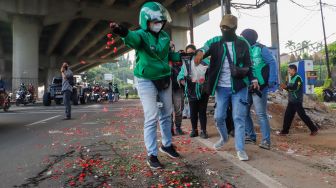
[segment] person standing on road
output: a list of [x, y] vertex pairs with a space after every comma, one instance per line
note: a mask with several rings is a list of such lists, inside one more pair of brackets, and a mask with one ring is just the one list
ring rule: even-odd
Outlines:
[[[183, 132], [181, 128], [182, 122], [182, 112], [184, 107], [183, 99], [184, 95], [183, 94], [183, 90], [180, 85], [177, 81], [177, 78], [181, 69], [182, 63], [181, 61], [176, 62], [170, 61], [169, 63], [171, 67], [172, 93], [173, 110], [172, 117], [172, 125], [171, 129], [172, 135], [178, 134], [176, 135], [183, 135]], [[175, 47], [173, 43], [171, 41], [171, 51], [175, 53]], [[175, 126], [175, 131], [174, 129]]]
[[108, 97], [109, 103], [113, 103], [113, 87], [111, 81], [108, 85]]
[[270, 132], [270, 125], [268, 120], [267, 111], [267, 99], [268, 91], [269, 87], [272, 87], [277, 84], [277, 76], [276, 63], [275, 59], [270, 52], [266, 46], [257, 42], [258, 36], [257, 32], [252, 29], [246, 29], [242, 31], [241, 35], [248, 41], [251, 46], [251, 55], [253, 66], [252, 65], [254, 75], [258, 80], [260, 87], [260, 91], [259, 96], [251, 91], [249, 93], [249, 102], [246, 122], [245, 129], [246, 136], [245, 143], [249, 143], [256, 144], [256, 134], [254, 128], [250, 110], [253, 103], [255, 111], [259, 121], [260, 128], [262, 135], [262, 140], [258, 147], [269, 150], [271, 145]]
[[304, 121], [305, 125], [309, 128], [311, 132], [310, 135], [313, 136], [317, 135], [318, 131], [318, 128], [306, 114], [306, 113], [303, 107], [303, 84], [302, 79], [297, 73], [297, 66], [292, 64], [288, 66], [288, 72], [290, 76], [290, 81], [285, 84], [280, 84], [280, 87], [288, 91], [288, 104], [285, 113], [282, 130], [277, 132], [277, 135], [282, 136], [289, 134], [289, 130], [293, 120], [296, 113], [297, 112], [300, 118]]
[[258, 80], [254, 78], [251, 68], [250, 49], [248, 42], [243, 38], [236, 35], [237, 23], [237, 18], [229, 13], [223, 16], [220, 24], [220, 28], [222, 32], [222, 36], [218, 36], [208, 40], [205, 44], [197, 53], [195, 59], [195, 63], [199, 64], [205, 56], [206, 57], [211, 56], [208, 72], [207, 92], [213, 96], [215, 93], [216, 107], [215, 118], [217, 128], [220, 134], [220, 139], [214, 146], [215, 149], [221, 149], [228, 140], [228, 134], [225, 119], [230, 99], [232, 103], [232, 110], [235, 132], [235, 146], [239, 160], [245, 161], [248, 160], [248, 156], [245, 150], [245, 125], [247, 113], [247, 105], [248, 87], [251, 83], [254, 89], [259, 89]]
[[63, 101], [65, 108], [65, 116], [64, 120], [70, 120], [71, 118], [71, 99], [73, 88], [73, 74], [71, 70], [69, 68], [68, 62], [64, 62], [61, 68], [62, 80], [62, 85]]
[[[195, 74], [191, 71], [196, 71], [191, 68], [192, 59], [194, 55], [197, 47], [191, 44], [186, 47], [186, 57], [184, 61], [189, 61], [184, 63], [181, 70], [178, 75], [177, 79], [181, 85], [185, 86], [185, 94], [188, 98], [190, 110], [190, 117], [192, 126], [192, 130], [189, 137], [196, 137], [199, 135], [198, 128], [197, 124], [199, 119], [201, 127], [200, 137], [207, 140], [208, 136], [206, 127], [207, 125], [207, 108], [209, 96], [205, 91], [204, 87], [206, 83], [206, 75], [204, 75], [204, 79], [201, 83], [197, 81], [193, 81], [192, 75]], [[209, 61], [208, 59], [204, 59], [200, 66], [208, 67]]]
[[159, 169], [164, 167], [158, 159], [157, 136], [157, 123], [159, 120], [162, 138], [162, 146], [158, 149], [172, 158], [176, 158], [180, 156], [172, 144], [171, 124], [172, 102], [172, 87], [170, 81], [171, 70], [168, 62], [170, 55], [170, 38], [168, 34], [162, 30], [166, 23], [172, 21], [166, 8], [159, 3], [155, 2], [146, 2], [142, 7], [140, 11], [139, 20], [140, 29], [133, 31], [128, 30], [125, 26], [112, 22], [110, 26], [113, 32], [121, 37], [125, 44], [136, 51], [136, 65], [134, 70], [134, 74], [138, 81], [137, 89], [144, 111], [144, 140], [147, 151], [147, 164], [153, 169]]

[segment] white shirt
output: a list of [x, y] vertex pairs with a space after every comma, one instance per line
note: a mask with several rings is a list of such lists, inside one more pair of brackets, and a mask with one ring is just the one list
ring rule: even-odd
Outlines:
[[[223, 87], [231, 87], [231, 74], [230, 69], [229, 62], [226, 56], [226, 54], [224, 54], [225, 56], [224, 64], [222, 66], [221, 72], [219, 77], [218, 86]], [[226, 50], [228, 50], [231, 57], [233, 63], [233, 42], [226, 42], [228, 49]]]

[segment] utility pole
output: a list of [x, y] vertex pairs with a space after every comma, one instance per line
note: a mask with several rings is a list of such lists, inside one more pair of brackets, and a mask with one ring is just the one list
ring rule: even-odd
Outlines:
[[225, 3], [225, 14], [231, 14], [231, 0], [226, 0]]
[[[226, 0], [221, 0], [221, 11], [222, 17], [226, 14], [231, 14], [231, 3], [230, 1], [232, 0]], [[224, 2], [224, 1], [225, 1], [225, 5]]]
[[194, 43], [194, 33], [193, 29], [194, 25], [193, 20], [193, 13], [192, 0], [189, 0], [188, 3], [187, 8], [188, 6], [189, 17], [190, 25], [189, 30], [190, 28], [190, 41], [193, 45]]
[[320, 10], [321, 14], [322, 24], [324, 37], [325, 49], [326, 61], [328, 72], [328, 78], [331, 78], [331, 72], [329, 64], [329, 58], [328, 49], [326, 37], [325, 27], [324, 20], [322, 5], [322, 4], [321, 0], [319, 2], [320, 6]]
[[279, 0], [269, 0], [270, 12], [271, 36], [272, 48], [276, 49], [277, 50], [276, 59], [278, 63], [278, 81], [282, 80], [281, 79], [280, 68], [280, 52], [279, 35], [278, 18], [277, 1]]

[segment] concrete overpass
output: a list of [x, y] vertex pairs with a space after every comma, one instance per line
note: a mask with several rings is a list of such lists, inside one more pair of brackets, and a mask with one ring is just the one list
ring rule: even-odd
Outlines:
[[[37, 85], [47, 85], [51, 80], [54, 75], [59, 75], [60, 63], [65, 59], [70, 61], [72, 70], [77, 74], [100, 64], [108, 62], [112, 62], [119, 56], [131, 49], [125, 47], [119, 37], [115, 39], [115, 43], [112, 48], [106, 49], [107, 38], [109, 21], [124, 22], [132, 29], [138, 28], [138, 15], [141, 5], [147, 0], [0, 0], [0, 73], [3, 78], [8, 78], [12, 84], [13, 89], [18, 88], [18, 84], [22, 82]], [[173, 41], [175, 41], [176, 49], [183, 49], [187, 43], [187, 32], [190, 28], [189, 9], [191, 3], [193, 15], [193, 26], [195, 27], [209, 19], [208, 12], [221, 5], [221, 0], [156, 0], [168, 8], [173, 20], [166, 29], [171, 35]], [[113, 47], [117, 47], [117, 53], [113, 52]]]

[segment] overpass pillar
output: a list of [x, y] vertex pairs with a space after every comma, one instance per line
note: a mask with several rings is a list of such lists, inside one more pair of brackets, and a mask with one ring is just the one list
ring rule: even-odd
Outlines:
[[181, 50], [185, 50], [186, 45], [187, 47], [188, 39], [187, 34], [187, 30], [182, 29], [172, 28], [171, 31], [171, 40], [174, 42], [175, 46], [175, 50], [177, 51]]
[[41, 26], [39, 21], [37, 18], [21, 15], [14, 15], [12, 20], [13, 40], [13, 60], [12, 77], [13, 75], [12, 86], [13, 90], [16, 90], [21, 82], [27, 84], [32, 83], [36, 89], [38, 85], [38, 77], [39, 55], [39, 37]]
[[51, 84], [53, 77], [60, 76], [61, 76], [61, 75], [60, 71], [61, 67], [57, 61], [57, 60], [56, 56], [52, 56], [50, 57], [49, 66], [46, 72], [44, 83], [45, 91], [47, 90], [49, 85]]

